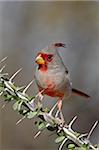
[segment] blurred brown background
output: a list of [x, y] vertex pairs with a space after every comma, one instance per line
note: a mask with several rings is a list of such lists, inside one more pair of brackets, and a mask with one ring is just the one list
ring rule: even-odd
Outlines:
[[[6, 71], [9, 72], [9, 76], [13, 74], [16, 70], [22, 67], [23, 69], [19, 76], [14, 81], [19, 85], [25, 85], [33, 79], [33, 76], [36, 65], [34, 59], [39, 49], [43, 48], [52, 42], [63, 42], [67, 44], [67, 48], [60, 50], [60, 54], [63, 59], [65, 64], [69, 68], [73, 84], [73, 86], [87, 92], [91, 95], [91, 100], [86, 100], [82, 98], [78, 97], [73, 97], [69, 100], [64, 102], [63, 110], [65, 118], [67, 123], [76, 115], [79, 117], [74, 125], [74, 129], [84, 133], [90, 130], [91, 127], [96, 120], [99, 120], [99, 2], [67, 2], [69, 1], [61, 2], [12, 2], [6, 1], [8, 2], [0, 2], [0, 57], [1, 59], [6, 56], [8, 56], [6, 63]], [[33, 137], [37, 130], [34, 124], [34, 120], [24, 120], [20, 125], [16, 126], [17, 120], [22, 117], [12, 110], [11, 104], [9, 104], [4, 110], [0, 112], [0, 150], [20, 150], [51, 149], [57, 149], [58, 145], [54, 144], [55, 135], [49, 136], [51, 134], [46, 130], [38, 139], [34, 140]], [[98, 126], [91, 137], [91, 141], [94, 143], [99, 143], [99, 126]], [[45, 104], [50, 107], [56, 102], [47, 97], [45, 98]], [[34, 83], [28, 93], [33, 95], [37, 93], [37, 88]], [[2, 105], [0, 102], [0, 108]]]

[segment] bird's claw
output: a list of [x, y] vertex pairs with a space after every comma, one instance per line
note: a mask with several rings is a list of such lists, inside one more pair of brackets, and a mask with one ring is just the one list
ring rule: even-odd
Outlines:
[[41, 92], [38, 93], [39, 100], [41, 103], [44, 97]]
[[62, 111], [60, 111], [60, 118], [62, 122], [63, 125], [65, 122], [64, 117]]

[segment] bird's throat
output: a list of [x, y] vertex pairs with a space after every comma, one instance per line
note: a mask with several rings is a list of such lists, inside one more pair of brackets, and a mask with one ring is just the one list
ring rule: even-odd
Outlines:
[[47, 65], [45, 64], [39, 64], [39, 68], [38, 69], [45, 72], [46, 70], [47, 72]]

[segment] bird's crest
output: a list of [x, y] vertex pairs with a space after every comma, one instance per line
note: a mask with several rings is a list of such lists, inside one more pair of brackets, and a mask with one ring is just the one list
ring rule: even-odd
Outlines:
[[53, 45], [56, 47], [64, 47], [65, 49], [66, 45], [67, 44], [61, 43], [54, 43]]
[[57, 49], [58, 48], [62, 47], [65, 48], [66, 46], [66, 44], [62, 43], [52, 43], [52, 44], [45, 48], [40, 51], [46, 53], [52, 53], [50, 54], [56, 53]]

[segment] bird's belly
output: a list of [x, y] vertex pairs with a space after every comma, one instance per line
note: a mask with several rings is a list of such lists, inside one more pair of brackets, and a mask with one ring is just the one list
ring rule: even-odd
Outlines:
[[58, 90], [55, 90], [51, 89], [53, 90], [49, 89], [45, 89], [44, 91], [44, 95], [45, 94], [52, 97], [63, 97], [64, 95], [64, 93], [63, 92]]
[[61, 86], [58, 85], [53, 81], [48, 80], [46, 83], [47, 87], [46, 88], [40, 87], [39, 88], [40, 91], [44, 90], [43, 94], [45, 94], [52, 97], [58, 97], [63, 98], [64, 96], [68, 97], [70, 95], [71, 91], [70, 86], [67, 86], [66, 82], [65, 84], [61, 84]]
[[61, 97], [65, 94], [59, 89], [56, 88], [58, 88], [56, 84], [53, 80], [48, 80], [50, 79], [46, 80], [45, 84], [46, 82], [45, 86], [46, 85], [45, 87], [41, 86], [39, 86], [39, 89], [40, 91], [44, 90], [43, 94], [45, 94], [52, 97]]

